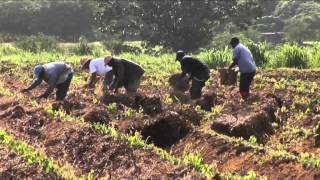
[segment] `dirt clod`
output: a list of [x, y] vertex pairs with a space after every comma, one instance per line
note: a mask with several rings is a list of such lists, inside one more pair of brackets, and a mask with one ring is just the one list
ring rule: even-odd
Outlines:
[[102, 107], [96, 107], [98, 108], [93, 108], [87, 111], [87, 112], [83, 117], [86, 122], [95, 123], [107, 124], [111, 121], [110, 120], [109, 116], [106, 110]]
[[0, 117], [7, 117], [15, 119], [16, 118], [20, 118], [24, 116], [25, 112], [24, 108], [22, 106], [18, 105], [15, 106], [8, 109], [2, 113], [1, 112]]
[[160, 99], [160, 97], [149, 97], [138, 95], [135, 98], [135, 104], [138, 108], [140, 107], [142, 108], [144, 113], [152, 116], [158, 114], [162, 112], [162, 103]]

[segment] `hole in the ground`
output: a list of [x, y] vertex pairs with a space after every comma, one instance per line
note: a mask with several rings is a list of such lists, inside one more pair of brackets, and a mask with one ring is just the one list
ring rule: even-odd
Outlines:
[[144, 139], [146, 139], [148, 143], [152, 143], [159, 147], [163, 148], [167, 148], [179, 141], [180, 139], [184, 137], [190, 132], [192, 127], [190, 123], [182, 118], [181, 117], [178, 113], [174, 112], [171, 112], [160, 118], [157, 121], [150, 125], [143, 128], [141, 133]]

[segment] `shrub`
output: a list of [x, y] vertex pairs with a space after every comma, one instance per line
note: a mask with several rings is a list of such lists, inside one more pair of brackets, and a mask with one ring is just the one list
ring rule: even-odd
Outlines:
[[271, 67], [277, 68], [278, 67], [283, 67], [302, 68], [307, 68], [309, 62], [309, 58], [308, 51], [305, 49], [294, 44], [294, 45], [285, 44], [281, 46], [280, 46], [278, 50], [279, 50], [273, 57], [271, 64]]
[[270, 49], [270, 47], [266, 42], [262, 43], [254, 43], [252, 42], [248, 44], [248, 48], [251, 52], [253, 56], [253, 58], [257, 66], [262, 67], [263, 67], [267, 64], [268, 60], [266, 53], [266, 51]]
[[91, 54], [92, 53], [92, 49], [88, 44], [88, 43], [87, 39], [83, 36], [82, 35], [79, 39], [79, 45], [76, 47], [75, 52], [76, 54], [83, 55]]
[[38, 53], [42, 51], [46, 51], [48, 52], [57, 50], [59, 46], [58, 45], [58, 41], [55, 37], [51, 36], [48, 36], [41, 33], [37, 34], [39, 35], [33, 35], [26, 37], [23, 38], [16, 43], [16, 45], [17, 47], [26, 51], [35, 52], [33, 53]]
[[310, 51], [311, 56], [310, 59], [309, 63], [309, 67], [315, 68], [319, 68], [320, 66], [320, 42], [316, 43], [315, 43]]
[[210, 68], [214, 68], [223, 67], [231, 63], [232, 59], [232, 55], [230, 50], [228, 47], [224, 47], [226, 48], [220, 50], [216, 49], [205, 50], [205, 51], [199, 53], [198, 58], [204, 61]]
[[137, 47], [127, 44], [120, 38], [114, 37], [109, 38], [109, 39], [102, 42], [105, 48], [111, 51], [112, 53], [116, 55], [117, 54], [129, 52], [134, 54], [138, 54], [142, 52], [141, 48]]

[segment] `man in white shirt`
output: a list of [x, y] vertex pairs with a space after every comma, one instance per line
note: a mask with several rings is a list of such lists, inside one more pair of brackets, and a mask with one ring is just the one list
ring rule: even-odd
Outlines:
[[95, 58], [97, 59], [88, 58], [81, 58], [80, 62], [82, 65], [82, 69], [89, 70], [90, 75], [91, 73], [88, 83], [83, 87], [94, 88], [95, 84], [97, 81], [97, 76], [102, 77], [104, 78], [103, 87], [107, 86], [108, 85], [112, 82], [113, 76], [112, 66], [105, 66], [104, 61], [104, 57], [101, 58]]
[[240, 40], [236, 37], [235, 37], [231, 39], [230, 44], [232, 46], [233, 50], [233, 63], [229, 66], [230, 71], [236, 64], [239, 68], [240, 74], [240, 82], [239, 87], [240, 93], [243, 99], [245, 100], [250, 96], [249, 91], [251, 83], [255, 75], [256, 71], [256, 66], [251, 53], [249, 49], [240, 43]]

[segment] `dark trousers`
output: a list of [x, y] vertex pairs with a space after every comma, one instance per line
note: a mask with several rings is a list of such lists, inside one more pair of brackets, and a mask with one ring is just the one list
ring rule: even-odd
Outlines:
[[192, 79], [192, 83], [191, 87], [189, 91], [190, 93], [191, 99], [197, 99], [201, 97], [202, 93], [202, 89], [205, 85], [205, 82], [209, 79], [209, 75], [207, 74], [202, 74], [204, 75], [200, 75], [197, 77], [193, 77]]
[[247, 98], [249, 95], [250, 86], [254, 77], [256, 72], [251, 72], [253, 73], [241, 73], [240, 76], [240, 80], [239, 89], [240, 93], [243, 98]]
[[67, 94], [67, 92], [69, 88], [73, 75], [73, 72], [69, 73], [69, 74], [65, 82], [61, 83], [56, 86], [57, 89], [56, 94], [56, 100], [64, 100]]

